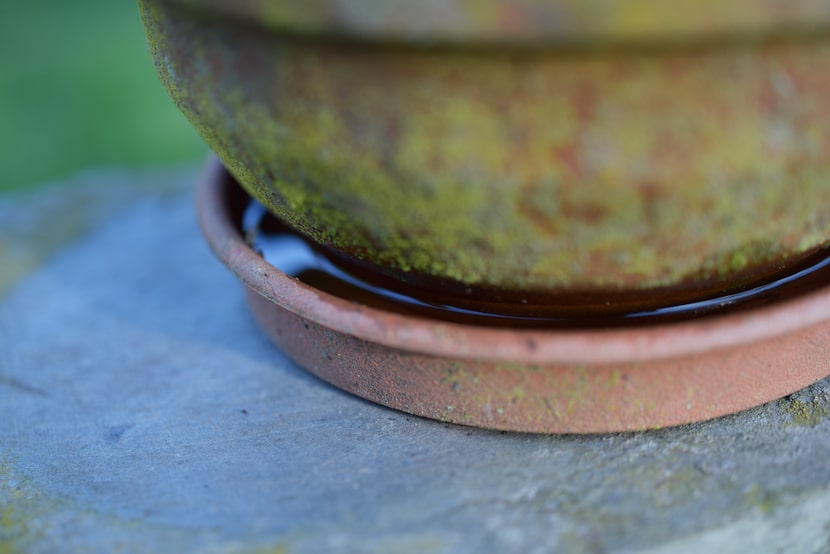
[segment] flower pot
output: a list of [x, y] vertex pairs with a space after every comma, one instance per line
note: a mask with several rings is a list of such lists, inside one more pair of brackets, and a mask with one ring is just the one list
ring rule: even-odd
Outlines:
[[287, 223], [327, 251], [337, 262], [377, 280], [419, 290], [431, 301], [498, 312], [569, 316], [576, 313], [616, 314], [694, 301], [754, 286], [822, 257], [830, 239], [830, 126], [830, 39], [825, 31], [830, 12], [818, 3], [747, 0], [732, 3], [642, 0], [631, 2], [509, 0], [422, 2], [319, 0], [310, 3], [213, 0], [140, 0], [158, 74], [176, 102], [243, 187]]

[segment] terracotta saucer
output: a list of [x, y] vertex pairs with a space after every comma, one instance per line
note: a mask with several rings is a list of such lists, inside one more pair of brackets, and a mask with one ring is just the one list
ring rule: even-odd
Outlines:
[[212, 161], [205, 173], [198, 189], [198, 210], [201, 228], [213, 252], [245, 283], [251, 309], [265, 332], [290, 357], [314, 375], [353, 394], [405, 412], [453, 423], [505, 430], [553, 433], [594, 433], [673, 426], [729, 414], [785, 396], [830, 374], [830, 287], [824, 287], [781, 302], [737, 312], [676, 323], [628, 328], [557, 330], [490, 328], [413, 317], [363, 306], [310, 287], [272, 267], [243, 241], [237, 219], [241, 194], [236, 183], [218, 161]]

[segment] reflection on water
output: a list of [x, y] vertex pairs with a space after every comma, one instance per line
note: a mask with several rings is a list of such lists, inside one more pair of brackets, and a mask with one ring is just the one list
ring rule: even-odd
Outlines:
[[247, 242], [272, 266], [314, 288], [339, 297], [368, 306], [394, 312], [468, 324], [508, 327], [557, 328], [614, 327], [682, 321], [706, 315], [720, 314], [779, 301], [819, 288], [830, 281], [830, 257], [825, 256], [772, 281], [740, 291], [732, 292], [708, 299], [613, 315], [581, 317], [561, 317], [516, 315], [469, 309], [422, 299], [372, 283], [345, 269], [328, 255], [299, 234], [277, 220], [259, 202], [251, 201], [243, 214], [242, 227]]

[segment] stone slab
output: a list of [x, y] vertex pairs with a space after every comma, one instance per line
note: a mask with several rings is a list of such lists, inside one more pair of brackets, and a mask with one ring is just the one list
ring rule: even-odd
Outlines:
[[830, 383], [827, 379], [786, 399], [715, 421], [658, 431], [590, 436], [544, 436], [485, 431], [429, 421], [376, 406], [337, 390], [303, 372], [265, 339], [248, 313], [239, 284], [209, 253], [197, 231], [190, 189], [197, 172], [90, 173], [73, 186], [56, 185], [41, 193], [0, 198], [0, 275], [7, 275], [0, 297], [0, 552], [182, 552], [251, 553], [274, 552], [699, 552], [714, 548], [725, 552], [825, 552], [830, 550]]

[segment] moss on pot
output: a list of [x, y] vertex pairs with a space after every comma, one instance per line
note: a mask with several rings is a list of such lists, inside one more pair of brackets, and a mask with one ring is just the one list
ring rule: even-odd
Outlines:
[[143, 12], [159, 72], [172, 97], [249, 192], [309, 238], [406, 281], [426, 276], [437, 281], [511, 291], [640, 290], [667, 287], [716, 289], [739, 285], [828, 245], [830, 210], [823, 205], [830, 188], [830, 123], [820, 115], [830, 95], [830, 76], [815, 69], [830, 62], [830, 43], [793, 40], [719, 47], [585, 52], [530, 49], [509, 51], [360, 45], [296, 38], [207, 17], [163, 2], [143, 2]]

